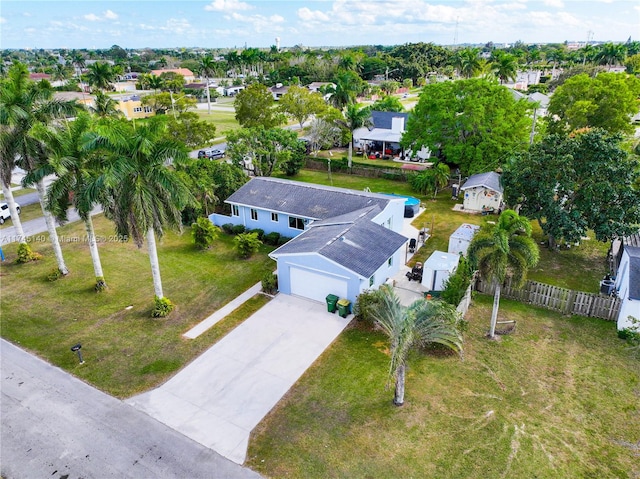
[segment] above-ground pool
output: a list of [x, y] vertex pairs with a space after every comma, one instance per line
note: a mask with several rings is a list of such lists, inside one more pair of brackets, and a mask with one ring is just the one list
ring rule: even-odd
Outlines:
[[404, 195], [400, 195], [392, 193], [381, 193], [381, 194], [397, 198], [405, 198], [404, 218], [411, 218], [419, 213], [420, 201], [418, 198], [413, 197]]

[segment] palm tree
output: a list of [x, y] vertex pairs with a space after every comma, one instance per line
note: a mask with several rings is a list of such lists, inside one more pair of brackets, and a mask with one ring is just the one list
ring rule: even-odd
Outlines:
[[164, 298], [156, 245], [156, 236], [162, 237], [165, 227], [181, 228], [181, 209], [195, 201], [186, 185], [174, 171], [167, 166], [168, 162], [178, 163], [188, 159], [185, 145], [167, 137], [165, 122], [153, 121], [136, 128], [129, 122], [123, 120], [110, 122], [96, 127], [97, 132], [88, 144], [91, 149], [105, 149], [112, 157], [112, 165], [91, 185], [90, 189], [105, 188], [108, 192], [108, 200], [103, 202], [106, 216], [114, 221], [118, 235], [122, 237], [132, 237], [139, 248], [146, 240], [152, 273], [155, 296], [160, 299]]
[[209, 81], [210, 77], [215, 74], [216, 63], [212, 57], [207, 55], [202, 58], [199, 63], [199, 67], [201, 71], [201, 74], [205, 77], [208, 109], [208, 114], [211, 114], [210, 90]]
[[460, 76], [467, 78], [471, 78], [477, 75], [481, 70], [482, 64], [482, 60], [480, 56], [480, 48], [467, 48], [457, 52], [454, 58], [456, 68], [458, 69]]
[[492, 70], [499, 79], [501, 84], [509, 80], [515, 80], [517, 76], [517, 63], [516, 59], [513, 55], [505, 53], [499, 50], [494, 52], [491, 62]]
[[105, 62], [97, 62], [90, 65], [88, 70], [87, 77], [89, 85], [103, 91], [111, 89], [111, 84], [115, 79], [115, 74], [110, 64]]
[[90, 106], [89, 109], [93, 114], [101, 118], [114, 117], [121, 116], [124, 114], [117, 107], [118, 102], [101, 91], [98, 91], [95, 96], [94, 106]]
[[458, 330], [459, 316], [454, 307], [438, 300], [417, 300], [408, 307], [402, 306], [398, 297], [390, 286], [384, 284], [379, 291], [379, 305], [372, 312], [375, 322], [389, 338], [391, 358], [389, 372], [389, 380], [394, 379], [395, 389], [393, 403], [398, 406], [403, 405], [404, 399], [406, 364], [410, 350], [417, 346], [423, 346], [433, 343], [441, 344], [457, 352], [462, 353], [462, 338]]
[[344, 114], [345, 118], [339, 121], [341, 126], [348, 129], [350, 133], [348, 156], [348, 167], [351, 168], [352, 164], [353, 145], [354, 139], [353, 134], [355, 130], [361, 127], [367, 127], [371, 126], [371, 112], [369, 108], [359, 108], [354, 104], [349, 104]]
[[537, 244], [531, 237], [531, 225], [528, 219], [520, 216], [514, 210], [504, 210], [495, 225], [485, 225], [472, 241], [469, 247], [468, 252], [471, 264], [480, 271], [481, 276], [487, 280], [492, 282], [495, 287], [493, 307], [490, 326], [489, 337], [494, 339], [500, 298], [501, 286], [507, 277], [511, 279], [515, 287], [519, 287], [524, 284], [528, 270], [536, 265], [539, 259], [539, 252]]
[[55, 174], [57, 178], [48, 186], [46, 200], [48, 209], [54, 213], [59, 222], [66, 222], [68, 208], [71, 202], [84, 222], [96, 280], [95, 291], [100, 291], [106, 288], [106, 284], [99, 255], [95, 233], [91, 216], [91, 212], [96, 203], [96, 198], [91, 198], [90, 192], [87, 187], [92, 177], [96, 177], [96, 157], [85, 148], [91, 126], [91, 119], [88, 113], [81, 111], [73, 122], [67, 122], [60, 128], [43, 128], [36, 132], [37, 136], [47, 144], [50, 153], [48, 162], [35, 170], [28, 175], [31, 181], [36, 181], [50, 174]]
[[330, 101], [332, 105], [341, 110], [347, 106], [355, 102], [357, 94], [361, 92], [361, 85], [362, 81], [356, 73], [352, 71], [345, 71], [337, 76], [334, 87], [330, 91], [331, 94]]
[[441, 162], [437, 162], [430, 171], [432, 171], [434, 194], [433, 199], [435, 200], [439, 189], [444, 187], [448, 185], [450, 174], [450, 170], [449, 166]]
[[601, 64], [606, 65], [609, 69], [616, 64], [623, 64], [626, 57], [626, 49], [623, 44], [605, 43], [600, 48], [596, 55], [596, 60]]
[[[52, 90], [41, 83], [35, 83], [29, 80], [27, 66], [17, 63], [10, 68], [8, 78], [3, 84], [0, 94], [0, 123], [2, 135], [2, 186], [12, 213], [12, 218], [17, 218], [15, 206], [10, 190], [11, 173], [16, 165], [20, 167], [28, 173], [45, 163], [47, 154], [46, 145], [33, 136], [33, 131], [40, 126], [49, 124], [56, 119], [75, 114], [78, 108], [75, 102], [66, 102], [54, 100]], [[44, 182], [41, 178], [35, 184], [51, 242], [60, 272], [64, 275], [69, 273], [64, 261], [53, 217], [46, 207]], [[18, 230], [19, 242], [23, 242], [24, 234], [20, 225]], [[18, 219], [16, 226], [20, 224]]]

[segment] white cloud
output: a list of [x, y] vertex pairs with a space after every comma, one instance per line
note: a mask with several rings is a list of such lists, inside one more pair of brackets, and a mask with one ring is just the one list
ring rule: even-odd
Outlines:
[[92, 13], [90, 14], [84, 15], [83, 19], [90, 21], [99, 21], [100, 19], [100, 17]]
[[308, 22], [314, 21], [327, 22], [330, 20], [329, 16], [325, 13], [317, 10], [313, 11], [306, 7], [303, 7], [298, 10], [297, 14], [300, 19], [304, 21], [310, 21]]
[[244, 15], [234, 12], [228, 17], [232, 20], [249, 25], [257, 33], [262, 33], [279, 30], [281, 24], [285, 22], [285, 20], [282, 16], [275, 14], [270, 16], [256, 15]]
[[118, 15], [112, 11], [110, 10], [106, 10], [104, 13], [104, 18], [106, 19], [113, 20], [118, 19]]
[[564, 8], [564, 2], [561, 0], [545, 0], [543, 1], [544, 5], [556, 8]]
[[4, 24], [8, 22], [7, 21], [4, 17], [0, 17], [0, 24]]
[[23, 14], [21, 14], [25, 17], [32, 17], [32, 14], [29, 12], [23, 12]]
[[166, 21], [164, 25], [158, 25], [160, 26], [145, 24], [139, 24], [138, 27], [139, 29], [149, 31], [157, 31], [162, 32], [167, 34], [184, 35], [190, 33], [194, 29], [187, 19], [181, 19], [171, 18]]
[[97, 21], [110, 20], [114, 20], [118, 19], [118, 15], [112, 11], [111, 10], [107, 10], [100, 16], [93, 13], [92, 13], [84, 15], [83, 18], [88, 21]]
[[244, 2], [237, 0], [214, 0], [211, 4], [204, 6], [205, 10], [210, 11], [230, 12], [235, 11], [241, 11], [253, 9], [250, 5]]

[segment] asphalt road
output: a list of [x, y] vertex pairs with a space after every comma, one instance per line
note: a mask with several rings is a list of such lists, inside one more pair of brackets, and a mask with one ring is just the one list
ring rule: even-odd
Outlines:
[[119, 400], [97, 390], [74, 377], [5, 341], [0, 339], [1, 383], [0, 476], [9, 479], [49, 478], [54, 479], [124, 478], [233, 479], [258, 479], [260, 475], [230, 461]]

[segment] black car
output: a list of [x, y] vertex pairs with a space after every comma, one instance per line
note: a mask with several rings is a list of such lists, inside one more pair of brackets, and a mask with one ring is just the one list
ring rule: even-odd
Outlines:
[[198, 153], [198, 158], [219, 159], [224, 157], [225, 155], [224, 151], [217, 149], [207, 149], [205, 150], [200, 150]]

